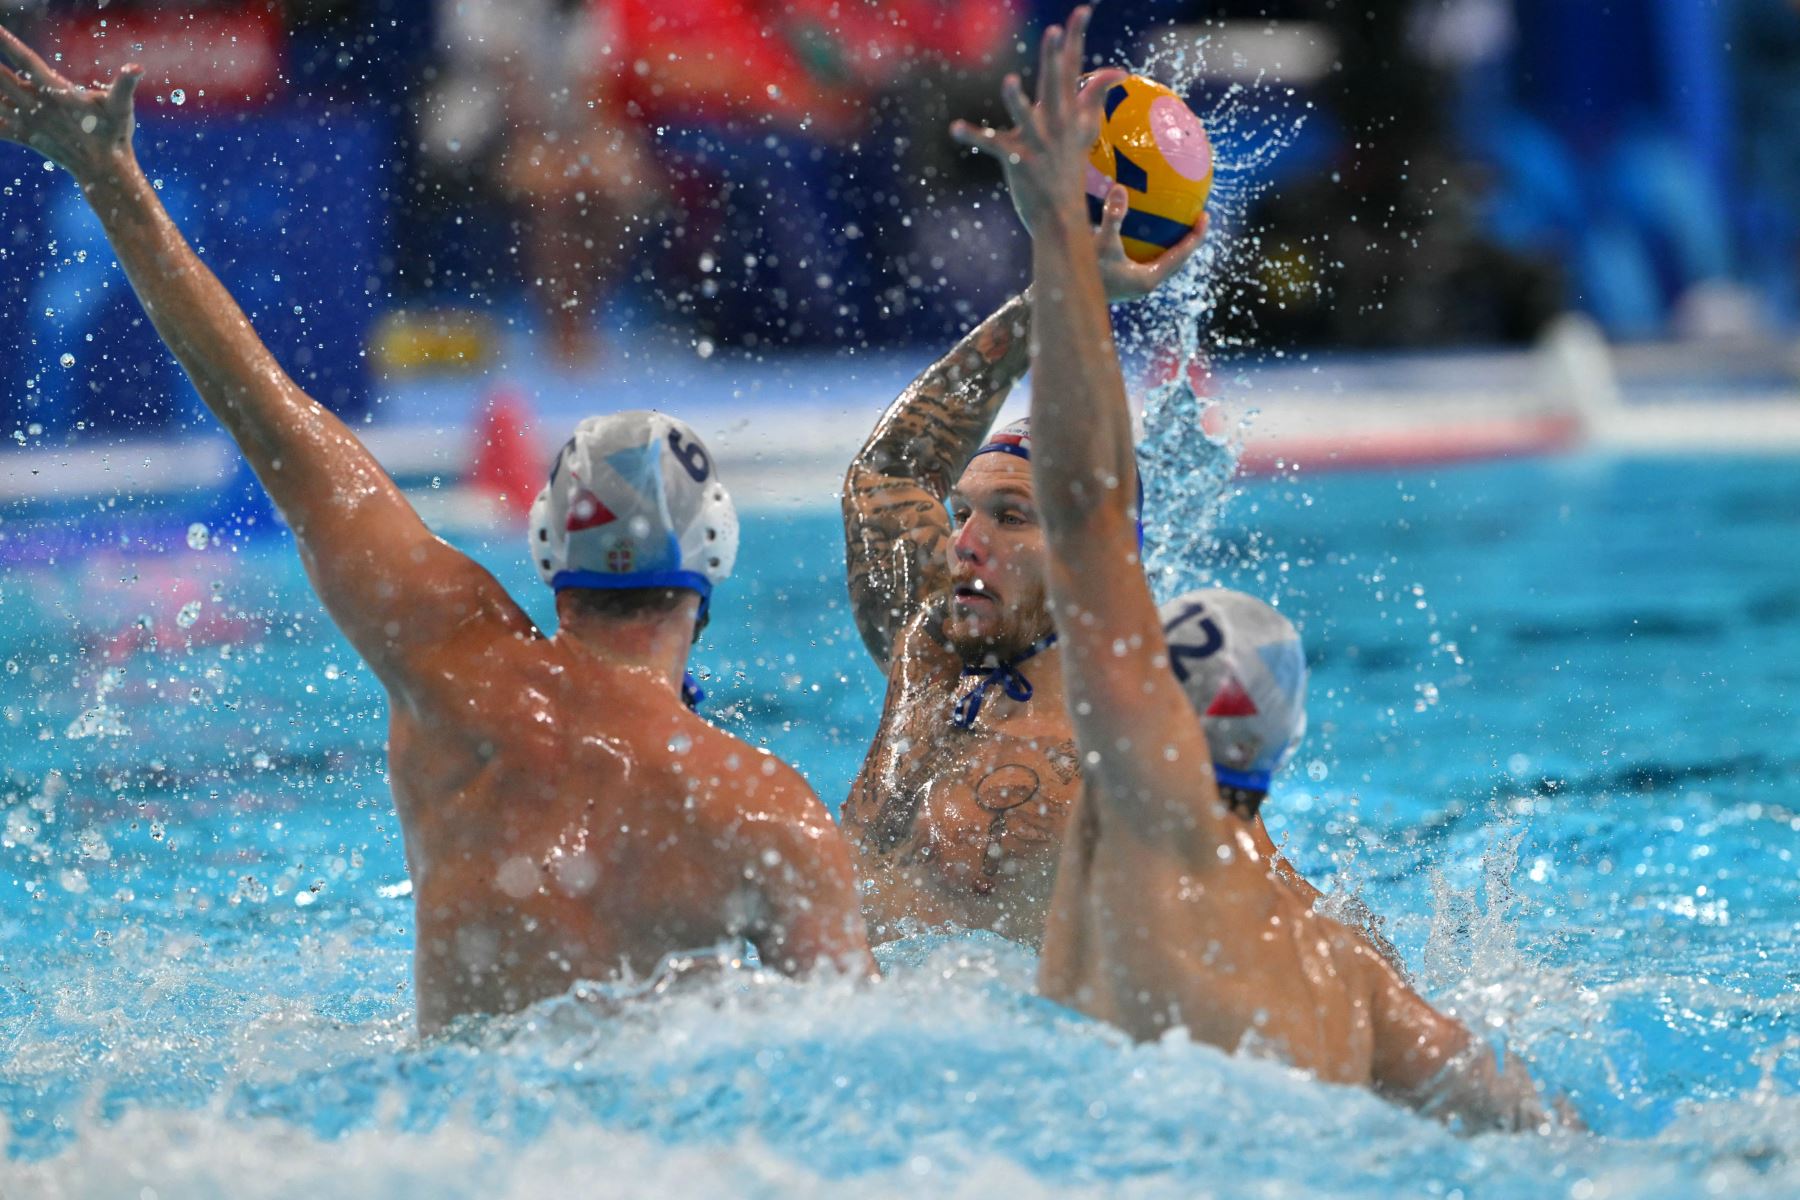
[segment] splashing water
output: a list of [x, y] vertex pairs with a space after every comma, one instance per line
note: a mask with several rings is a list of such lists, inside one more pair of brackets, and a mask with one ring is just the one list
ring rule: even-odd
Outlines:
[[[1129, 373], [1148, 382], [1139, 452], [1145, 491], [1146, 565], [1159, 601], [1208, 582], [1216, 548], [1211, 537], [1226, 500], [1224, 489], [1234, 473], [1242, 443], [1242, 426], [1209, 432], [1213, 361], [1241, 348], [1235, 340], [1210, 329], [1210, 318], [1222, 304], [1236, 304], [1243, 280], [1258, 276], [1262, 240], [1247, 225], [1251, 205], [1268, 188], [1268, 166], [1298, 135], [1307, 114], [1295, 108], [1292, 91], [1260, 78], [1248, 84], [1235, 82], [1216, 92], [1201, 115], [1214, 149], [1214, 180], [1207, 207], [1211, 223], [1206, 242], [1185, 271], [1120, 314], [1119, 349]], [[1205, 43], [1183, 38], [1153, 40], [1137, 72], [1159, 80], [1183, 95], [1193, 94], [1206, 76]]]
[[[135, 648], [124, 677], [135, 736], [72, 742], [56, 737], [88, 698], [59, 685], [45, 654], [74, 654], [70, 611], [120, 571], [111, 559], [34, 575], [9, 606], [0, 707], [17, 711], [15, 795], [8, 799], [3, 867], [18, 884], [4, 916], [0, 1101], [9, 1143], [0, 1192], [29, 1195], [540, 1194], [554, 1186], [642, 1195], [684, 1172], [726, 1194], [948, 1194], [1004, 1186], [1007, 1195], [1446, 1194], [1639, 1196], [1791, 1194], [1800, 1182], [1800, 1062], [1789, 994], [1796, 905], [1792, 745], [1776, 722], [1734, 721], [1735, 751], [1706, 766], [1709, 794], [1661, 784], [1609, 800], [1620, 772], [1700, 748], [1662, 702], [1679, 691], [1778, 705], [1800, 629], [1788, 608], [1753, 603], [1793, 590], [1787, 504], [1747, 510], [1741, 497], [1790, 487], [1777, 467], [1644, 475], [1537, 465], [1458, 470], [1395, 526], [1393, 480], [1343, 475], [1319, 480], [1317, 507], [1302, 507], [1278, 485], [1244, 484], [1242, 507], [1276, 547], [1317, 535], [1341, 553], [1295, 556], [1285, 598], [1329, 651], [1314, 673], [1316, 728], [1302, 754], [1329, 760], [1330, 790], [1294, 771], [1270, 798], [1270, 827], [1297, 867], [1331, 893], [1362, 893], [1415, 965], [1432, 942], [1430, 996], [1480, 1021], [1604, 1134], [1564, 1140], [1458, 1139], [1377, 1099], [1179, 1040], [1138, 1046], [1032, 996], [1030, 953], [987, 939], [922, 939], [882, 951], [889, 980], [869, 990], [725, 976], [672, 992], [654, 1011], [564, 999], [424, 1046], [411, 1035], [411, 898], [381, 758], [385, 709], [366, 671], [328, 672], [346, 651], [321, 618], [288, 546], [245, 547], [239, 584], [269, 609], [226, 648], [171, 637]], [[832, 512], [747, 522], [746, 605], [716, 615], [704, 648], [742, 729], [807, 767], [827, 801], [841, 796], [864, 751], [881, 690], [818, 565], [842, 536]], [[1445, 613], [1480, 618], [1465, 640], [1483, 670], [1458, 704], [1412, 712], [1405, 669], [1379, 659], [1396, 614], [1365, 578], [1397, 556]], [[1763, 613], [1756, 642], [1693, 633], [1695, 654], [1638, 637], [1593, 635], [1595, 613], [1632, 613], [1660, 577], [1667, 522], [1643, 497], [1673, 497], [1730, 537], [1730, 553], [1687, 563], [1708, 630]], [[1611, 530], [1623, 566], [1572, 599], [1558, 566], [1585, 543], [1581, 522], [1622, 497], [1634, 526]], [[1641, 745], [1591, 717], [1592, 694], [1546, 689], [1568, 676], [1611, 681], [1613, 705], [1646, 715]], [[1518, 538], [1496, 548], [1481, 536], [1489, 517], [1544, 503], [1556, 478], [1574, 518], [1520, 522]], [[198, 733], [185, 687], [205, 666], [231, 707]], [[528, 605], [534, 576], [508, 543], [481, 555]], [[182, 550], [171, 557], [204, 586], [220, 564]], [[1427, 868], [1473, 898], [1434, 904]], [[836, 655], [844, 686], [810, 691]], [[1556, 789], [1533, 789], [1531, 772], [1560, 774]]]
[[1203, 425], [1208, 402], [1200, 398], [1185, 375], [1151, 391], [1146, 402], [1143, 435], [1136, 449], [1144, 486], [1145, 566], [1159, 603], [1209, 582], [1218, 557], [1214, 531], [1227, 499], [1227, 488], [1235, 472], [1241, 443], [1208, 435]]
[[101, 672], [95, 686], [95, 702], [66, 727], [64, 737], [71, 739], [96, 738], [118, 738], [130, 736], [131, 731], [122, 714], [108, 703], [108, 697], [120, 687], [124, 678], [122, 670], [109, 668]]

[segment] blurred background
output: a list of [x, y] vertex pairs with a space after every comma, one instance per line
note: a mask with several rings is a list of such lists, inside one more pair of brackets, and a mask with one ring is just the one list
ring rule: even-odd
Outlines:
[[[312, 392], [343, 414], [400, 430], [471, 428], [498, 404], [524, 429], [534, 413], [657, 402], [671, 390], [726, 410], [742, 407], [744, 383], [698, 366], [789, 372], [764, 405], [801, 395], [831, 428], [832, 456], [914, 370], [1024, 282], [1027, 248], [991, 165], [955, 150], [943, 132], [952, 115], [996, 119], [998, 77], [1031, 61], [1026, 46], [1063, 0], [253, 0], [0, 0], [0, 19], [86, 78], [141, 61], [139, 155], [180, 225], [243, 303], [280, 359]], [[1800, 2], [1763, 0], [1142, 0], [1101, 4], [1092, 40], [1095, 59], [1141, 63], [1157, 48], [1202, 116], [1277, 115], [1220, 127], [1222, 236], [1237, 244], [1204, 318], [1212, 344], [1264, 364], [1340, 355], [1344, 385], [1384, 398], [1412, 387], [1417, 414], [1469, 399], [1457, 354], [1484, 354], [1481, 376], [1538, 422], [1552, 408], [1581, 415], [1503, 444], [1554, 448], [1596, 425], [1594, 398], [1631, 401], [1705, 360], [1761, 400], [1792, 398], [1800, 270]], [[21, 150], [0, 150], [0, 430], [28, 452], [213, 428], [154, 336], [74, 187]], [[1540, 346], [1573, 313], [1583, 334], [1559, 381], [1509, 376], [1503, 348]], [[470, 470], [476, 449], [435, 446], [428, 462], [410, 434], [383, 449], [399, 473]], [[228, 455], [140, 471], [142, 491], [229, 474]], [[1, 499], [82, 487], [74, 465], [50, 478], [14, 462]], [[1397, 386], [1393, 366], [1424, 349], [1450, 354], [1441, 386]]]

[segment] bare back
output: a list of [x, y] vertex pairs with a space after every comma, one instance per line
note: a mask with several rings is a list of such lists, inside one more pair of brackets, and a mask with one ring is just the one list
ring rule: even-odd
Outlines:
[[[511, 1009], [563, 990], [571, 981], [645, 973], [667, 952], [748, 936], [771, 966], [795, 972], [826, 960], [853, 970], [872, 970], [846, 847], [816, 797], [792, 769], [711, 728], [682, 709], [675, 684], [694, 631], [694, 607], [660, 632], [660, 658], [609, 657], [607, 638], [544, 637], [487, 571], [432, 534], [354, 432], [282, 371], [238, 305], [177, 230], [132, 152], [133, 94], [142, 70], [128, 66], [105, 90], [76, 86], [11, 33], [0, 27], [0, 138], [30, 146], [74, 174], [153, 323], [210, 410], [230, 433], [288, 525], [313, 588], [339, 628], [389, 691], [392, 777], [415, 891], [419, 1027], [429, 1033], [462, 1013]], [[694, 449], [674, 442], [697, 483]]]
[[827, 813], [790, 766], [708, 725], [685, 708], [675, 690], [643, 670], [599, 662], [582, 648], [543, 636], [507, 600], [438, 653], [429, 670], [392, 697], [390, 761], [414, 891], [418, 944], [415, 966], [421, 1028], [431, 1030], [462, 1013], [512, 1010], [567, 989], [572, 981], [645, 977], [667, 953], [745, 937], [756, 943], [769, 965], [793, 971], [826, 957], [855, 969], [862, 938], [847, 855]]
[[1179, 1025], [1201, 1042], [1270, 1055], [1336, 1083], [1369, 1083], [1374, 1049], [1371, 998], [1378, 982], [1365, 942], [1350, 929], [1317, 913], [1255, 853], [1249, 825], [1244, 823], [1229, 864], [1218, 870], [1198, 869], [1181, 853], [1139, 837], [1128, 823], [1106, 821], [1105, 806], [1081, 802], [1065, 850], [1038, 980], [1043, 994], [1149, 1040]]

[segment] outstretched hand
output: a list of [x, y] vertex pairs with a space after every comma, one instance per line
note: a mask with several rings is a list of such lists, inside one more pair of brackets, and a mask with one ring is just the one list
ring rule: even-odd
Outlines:
[[[1107, 90], [1129, 76], [1118, 68], [1096, 71], [1083, 82], [1081, 74], [1083, 47], [1092, 7], [1083, 5], [1072, 13], [1066, 30], [1054, 25], [1046, 29], [1041, 42], [1037, 102], [1027, 101], [1018, 74], [1009, 74], [1003, 82], [1002, 98], [1015, 126], [1003, 131], [962, 121], [952, 122], [952, 138], [999, 161], [1020, 216], [1034, 237], [1055, 221], [1087, 222], [1085, 182], [1090, 168], [1087, 156], [1098, 132]], [[1095, 233], [1102, 279], [1109, 301], [1124, 301], [1144, 297], [1182, 268], [1203, 240], [1207, 226], [1205, 216], [1184, 239], [1150, 262], [1134, 262], [1126, 253], [1119, 233], [1129, 205], [1125, 188], [1115, 185], [1108, 195], [1101, 223]]]
[[953, 139], [999, 160], [1020, 215], [1034, 236], [1052, 222], [1064, 220], [1086, 222], [1084, 185], [1088, 150], [1098, 133], [1105, 94], [1111, 86], [1127, 77], [1124, 71], [1115, 69], [1096, 72], [1085, 88], [1079, 87], [1084, 39], [1092, 8], [1082, 5], [1072, 13], [1067, 29], [1053, 25], [1044, 30], [1040, 50], [1037, 101], [1028, 101], [1017, 73], [1005, 76], [1001, 96], [1015, 128], [1003, 131], [960, 120], [951, 124]]
[[133, 95], [142, 73], [141, 66], [127, 65], [106, 88], [83, 87], [70, 82], [10, 31], [0, 27], [0, 138], [33, 148], [80, 178], [104, 167], [114, 154], [129, 150], [133, 126]]

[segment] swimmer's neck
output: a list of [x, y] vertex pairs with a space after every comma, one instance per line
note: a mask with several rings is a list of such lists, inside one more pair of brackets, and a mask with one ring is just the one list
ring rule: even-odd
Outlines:
[[611, 665], [649, 670], [673, 690], [679, 691], [694, 639], [699, 600], [696, 595], [665, 612], [626, 617], [596, 614], [558, 601], [559, 625], [553, 641], [575, 653]]

